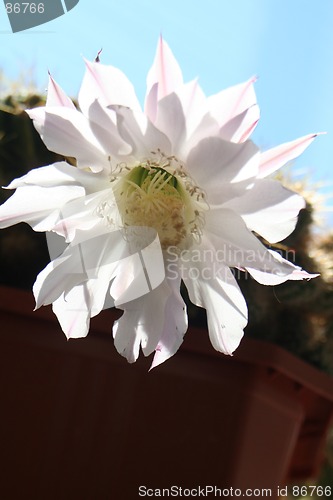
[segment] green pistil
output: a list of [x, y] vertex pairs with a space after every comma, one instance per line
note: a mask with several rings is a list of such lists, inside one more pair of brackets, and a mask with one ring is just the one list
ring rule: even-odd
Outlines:
[[126, 177], [128, 181], [130, 181], [141, 187], [149, 185], [154, 179], [159, 178], [164, 180], [168, 177], [167, 184], [179, 191], [179, 184], [177, 178], [173, 175], [169, 173], [164, 169], [158, 166], [144, 166], [140, 165], [133, 168]]

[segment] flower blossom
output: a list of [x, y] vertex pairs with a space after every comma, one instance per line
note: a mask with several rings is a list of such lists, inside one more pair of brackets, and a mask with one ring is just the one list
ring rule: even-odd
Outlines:
[[263, 152], [249, 138], [259, 119], [253, 79], [206, 97], [196, 80], [184, 84], [181, 70], [168, 45], [160, 38], [152, 67], [147, 75], [147, 89], [143, 111], [129, 80], [119, 69], [96, 62], [86, 62], [86, 70], [79, 94], [79, 111], [58, 84], [50, 76], [46, 106], [27, 111], [48, 149], [73, 160], [34, 169], [22, 177], [14, 180], [6, 188], [17, 190], [0, 208], [0, 228], [25, 221], [36, 231], [44, 231], [62, 238], [65, 243], [60, 253], [52, 255], [52, 242], [49, 246], [52, 261], [38, 276], [33, 289], [37, 308], [50, 303], [67, 338], [85, 337], [88, 333], [90, 320], [112, 301], [125, 312], [113, 326], [114, 346], [130, 363], [136, 360], [141, 349], [146, 357], [154, 352], [153, 368], [178, 351], [188, 326], [186, 307], [180, 292], [181, 281], [185, 283], [191, 302], [206, 309], [209, 335], [214, 349], [231, 355], [240, 343], [247, 320], [247, 305], [230, 268], [245, 270], [256, 280], [265, 285], [274, 285], [290, 280], [308, 279], [314, 277], [283, 258], [280, 254], [265, 247], [255, 234], [272, 243], [283, 240], [294, 230], [299, 210], [305, 206], [304, 200], [268, 176], [303, 152], [317, 134], [312, 134]]

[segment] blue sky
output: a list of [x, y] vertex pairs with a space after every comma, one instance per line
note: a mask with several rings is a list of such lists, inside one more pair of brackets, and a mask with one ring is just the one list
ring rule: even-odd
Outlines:
[[253, 139], [264, 149], [312, 132], [327, 131], [327, 135], [319, 137], [295, 164], [295, 168], [310, 173], [312, 180], [330, 184], [325, 191], [333, 192], [332, 160], [333, 156], [333, 29], [333, 2], [329, 0], [314, 2], [310, 0], [139, 0], [103, 1], [80, 0], [77, 6], [65, 15], [42, 26], [16, 34], [11, 33], [4, 6], [0, 4], [0, 67], [9, 78], [17, 78], [19, 74], [32, 72], [39, 88], [44, 91], [48, 69], [69, 94], [76, 96], [84, 70], [82, 55], [92, 60], [100, 48], [103, 48], [102, 61], [120, 67], [135, 84], [139, 97], [143, 99], [146, 74], [153, 59], [158, 37], [161, 32], [180, 62], [186, 81], [198, 76], [205, 93], [209, 94], [257, 75], [256, 89], [262, 117]]

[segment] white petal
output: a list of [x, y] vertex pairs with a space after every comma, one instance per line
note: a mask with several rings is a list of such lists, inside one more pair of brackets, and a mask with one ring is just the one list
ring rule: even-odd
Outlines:
[[0, 228], [4, 228], [22, 222], [27, 222], [37, 231], [44, 231], [51, 230], [59, 219], [61, 207], [69, 201], [84, 195], [85, 189], [80, 186], [69, 186], [55, 186], [46, 188], [37, 186], [31, 186], [19, 187], [16, 191], [4, 204], [0, 206]]
[[207, 263], [192, 263], [193, 269], [197, 270], [197, 273], [192, 273], [193, 279], [190, 272], [183, 278], [189, 293], [190, 300], [197, 305], [206, 309], [209, 334], [213, 347], [220, 352], [231, 355], [238, 346], [243, 336], [243, 330], [247, 323], [247, 307], [243, 296], [229, 268], [225, 266], [220, 266], [220, 276], [211, 276], [206, 275], [208, 270]]
[[63, 155], [76, 158], [80, 167], [84, 168], [88, 167], [97, 172], [103, 170], [110, 171], [110, 166], [108, 159], [108, 155], [111, 151], [106, 152], [103, 148], [92, 131], [88, 121], [79, 111], [65, 107], [46, 107], [27, 110], [44, 142], [49, 149]]
[[143, 333], [139, 323], [141, 312], [133, 310], [135, 312], [129, 311], [125, 318], [126, 311], [124, 314], [119, 320], [115, 321], [112, 329], [115, 347], [118, 353], [125, 357], [130, 364], [136, 361], [138, 357]]
[[43, 305], [50, 304], [59, 298], [64, 293], [68, 293], [73, 287], [82, 283], [88, 279], [87, 274], [82, 264], [82, 260], [79, 251], [79, 247], [76, 247], [77, 252], [74, 256], [73, 250], [71, 253], [65, 251], [62, 255], [53, 261], [50, 262], [38, 275], [33, 287], [33, 290], [36, 302], [36, 310]]
[[163, 254], [158, 235], [154, 229], [142, 227], [133, 227], [132, 237], [127, 231], [127, 254], [123, 253], [119, 259], [119, 264], [115, 271], [115, 278], [111, 287], [110, 292], [115, 301], [116, 307], [122, 307], [123, 304], [130, 302], [148, 293], [158, 287], [164, 280], [165, 274]]
[[[205, 244], [209, 249], [209, 244], [214, 249], [213, 258], [209, 252], [202, 260], [209, 259], [210, 263], [214, 257], [218, 273], [218, 263], [249, 270], [252, 275], [252, 269], [256, 269], [261, 272], [262, 279], [266, 279], [268, 284], [275, 279], [281, 282], [285, 281], [295, 270], [299, 270], [298, 267], [284, 259], [278, 254], [267, 249], [249, 230], [240, 216], [231, 210], [219, 207], [211, 210], [206, 214], [206, 221], [204, 239]], [[276, 278], [272, 277], [269, 275], [276, 275]]]
[[281, 253], [266, 248], [247, 228], [239, 215], [230, 210], [219, 207], [209, 211], [206, 216], [205, 230], [202, 239], [202, 248], [194, 248], [189, 251], [187, 262], [193, 260], [197, 255], [201, 256], [201, 262], [208, 268], [214, 263], [213, 276], [220, 276], [224, 265], [238, 268], [242, 270], [246, 269], [258, 283], [266, 285], [275, 285], [289, 280], [310, 279], [317, 276], [317, 274], [308, 274], [300, 268], [282, 257]]
[[147, 294], [150, 292], [149, 282], [146, 278], [145, 268], [143, 266], [139, 254], [137, 253], [123, 259], [118, 265], [116, 271], [116, 275], [111, 286], [110, 292], [115, 302], [115, 306], [122, 308], [124, 304], [130, 303], [138, 298]]
[[123, 140], [119, 134], [116, 122], [116, 114], [113, 110], [103, 107], [97, 99], [91, 105], [87, 113], [87, 115], [91, 129], [101, 145], [104, 151], [110, 153], [110, 159], [117, 162], [122, 155], [127, 155], [131, 153], [131, 147]]
[[[0, 208], [0, 227], [5, 227], [23, 221], [28, 222], [36, 231], [55, 230], [59, 222], [64, 226], [64, 221], [75, 211], [77, 218], [84, 219], [90, 213], [89, 219], [94, 218], [95, 222], [99, 220], [94, 212], [98, 205], [100, 198], [107, 197], [112, 200], [112, 190], [108, 189], [106, 194], [105, 187], [110, 185], [107, 177], [101, 174], [98, 175], [83, 171], [64, 162], [60, 162], [55, 164], [34, 169], [23, 176], [12, 181], [6, 189], [17, 189], [16, 193]], [[97, 190], [97, 194], [91, 196], [96, 198], [96, 205], [92, 210], [89, 195]], [[64, 234], [59, 229], [58, 234]], [[68, 223], [68, 228], [72, 225]]]
[[133, 362], [138, 358], [140, 345], [146, 357], [156, 350], [151, 369], [166, 360], [176, 352], [182, 342], [187, 326], [187, 319], [185, 306], [179, 292], [180, 280], [165, 279], [161, 285], [149, 293], [121, 307], [124, 311], [123, 315], [115, 324], [113, 330], [116, 348], [119, 353], [126, 357], [129, 362]]
[[206, 98], [197, 80], [194, 80], [181, 86], [177, 90], [177, 94], [180, 100], [183, 110], [186, 121], [186, 126], [188, 137], [191, 135], [198, 126], [207, 112]]
[[77, 230], [74, 242], [67, 246], [63, 253], [46, 267], [39, 275], [34, 286], [34, 292], [36, 300], [36, 307], [52, 303], [60, 296], [63, 291], [67, 292], [73, 287], [89, 280], [106, 280], [107, 283], [113, 280], [110, 291], [117, 307], [138, 298], [152, 291], [162, 283], [165, 277], [164, 270], [163, 254], [155, 231], [150, 229], [144, 233], [145, 238], [138, 239], [138, 235], [141, 228], [134, 228], [136, 232], [131, 243], [131, 237], [128, 233], [126, 240], [122, 230], [111, 230], [106, 226], [100, 225], [96, 230]]
[[152, 123], [155, 123], [157, 113], [158, 95], [158, 83], [155, 83], [147, 93], [146, 97], [145, 106], [145, 113], [146, 115]]
[[86, 71], [79, 93], [78, 101], [81, 109], [86, 116], [88, 116], [89, 110], [93, 102], [99, 100], [104, 107], [112, 105], [120, 105], [128, 107], [134, 110], [141, 110], [139, 102], [136, 96], [134, 88], [132, 84], [121, 70], [112, 66], [94, 62], [86, 61]]
[[190, 134], [188, 130], [188, 137], [186, 141], [182, 146], [183, 157], [187, 158], [192, 149], [193, 149], [204, 139], [215, 137], [219, 137], [220, 133], [219, 127], [217, 122], [211, 115], [210, 113], [206, 113], [202, 118], [200, 122], [195, 129]]
[[153, 291], [119, 307], [124, 310], [124, 314], [114, 323], [113, 332], [115, 346], [118, 352], [125, 357], [130, 362], [135, 362], [139, 354], [139, 349], [142, 344], [143, 353], [147, 356], [155, 350], [163, 329], [164, 313], [166, 301], [170, 291], [165, 283]]
[[258, 170], [259, 155], [258, 148], [250, 141], [240, 144], [228, 142], [216, 137], [212, 137], [203, 140], [190, 152], [187, 161], [187, 168], [197, 183], [207, 194], [208, 203], [216, 204], [220, 204], [224, 202], [222, 190], [224, 186], [227, 191], [231, 184], [244, 181], [248, 182], [252, 180], [256, 177]]
[[238, 267], [243, 268], [254, 262], [266, 263], [266, 259], [267, 249], [248, 229], [240, 216], [231, 210], [218, 207], [220, 208], [212, 208], [206, 215], [206, 222], [203, 236], [206, 248], [209, 242], [212, 246], [215, 252], [212, 257], [208, 251], [205, 258], [211, 262], [216, 259], [216, 262], [221, 262], [231, 267]]
[[127, 108], [121, 107], [114, 107], [117, 114], [117, 124], [120, 135], [132, 148], [132, 159], [136, 162], [151, 157], [152, 150], [153, 151], [157, 152], [158, 149], [167, 155], [171, 155], [171, 145], [169, 139], [160, 131], [141, 113], [136, 113]]
[[93, 231], [82, 231], [76, 241], [81, 242], [76, 244], [72, 243], [65, 249], [61, 256], [51, 262], [38, 276], [34, 286], [34, 292], [36, 300], [36, 307], [49, 304], [55, 301], [63, 292], [67, 293], [74, 286], [78, 285], [88, 280], [96, 279], [103, 273], [103, 279], [107, 276], [107, 281], [110, 281], [114, 274], [120, 261], [129, 256], [131, 250], [124, 238], [122, 231], [109, 231], [107, 227], [104, 227], [104, 233], [95, 235]]
[[167, 300], [164, 312], [164, 317], [163, 330], [155, 350], [155, 354], [150, 369], [154, 368], [164, 362], [176, 353], [183, 341], [183, 339], [188, 327], [187, 314], [186, 307], [180, 293], [180, 280], [170, 278], [168, 283], [172, 291]]
[[249, 229], [256, 232], [265, 238], [269, 242], [274, 243], [285, 239], [294, 229], [297, 222], [297, 217], [300, 210], [305, 207], [305, 202], [303, 198], [297, 194], [283, 187], [279, 182], [271, 180], [258, 180], [251, 189], [247, 190], [244, 195], [240, 197], [227, 202], [224, 207], [230, 208], [241, 215]]
[[86, 194], [103, 189], [109, 185], [109, 177], [102, 174], [97, 175], [89, 172], [83, 171], [65, 162], [60, 162], [47, 166], [33, 169], [23, 176], [12, 181], [7, 187], [7, 189], [14, 189], [25, 186], [53, 187], [64, 186], [73, 186], [75, 185], [84, 187]]
[[114, 227], [118, 227], [118, 222], [120, 219], [118, 208], [115, 200], [112, 188], [109, 188], [70, 201], [62, 207], [59, 213], [59, 218], [52, 230], [65, 238], [67, 242], [71, 242], [77, 244], [90, 238], [98, 237], [107, 232], [114, 231]]
[[171, 93], [158, 102], [157, 111], [157, 115], [155, 123], [156, 127], [166, 135], [170, 141], [172, 146], [171, 153], [177, 155], [177, 153], [180, 149], [186, 136], [186, 128], [184, 114], [181, 103], [178, 97], [175, 93]]
[[88, 333], [90, 324], [89, 303], [89, 297], [86, 288], [86, 283], [73, 287], [66, 295], [66, 298], [64, 293], [57, 299], [53, 303], [52, 309], [57, 317], [61, 327], [67, 338], [78, 338], [85, 337]]
[[53, 310], [56, 315], [64, 333], [67, 338], [78, 338], [86, 336], [88, 334], [90, 323], [90, 319], [100, 313], [101, 310], [105, 308], [107, 292], [109, 288], [110, 278], [113, 270], [109, 267], [104, 266], [99, 268], [96, 278], [88, 280], [80, 284], [75, 286], [66, 293], [64, 293], [57, 299], [53, 303]]

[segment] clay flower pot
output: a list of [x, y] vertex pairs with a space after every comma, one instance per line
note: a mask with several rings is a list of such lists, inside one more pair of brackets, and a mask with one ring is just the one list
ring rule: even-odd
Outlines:
[[272, 492], [271, 498], [277, 498], [278, 490], [290, 482], [316, 476], [322, 460], [326, 432], [333, 413], [333, 380], [275, 345], [245, 338], [234, 357], [226, 357], [214, 351], [209, 343], [207, 333], [190, 327], [178, 355], [148, 374], [150, 361], [141, 357], [135, 365], [130, 365], [115, 352], [111, 335], [111, 326], [118, 312], [105, 310], [93, 323], [91, 332], [86, 339], [66, 341], [54, 316], [48, 307], [32, 313], [34, 305], [31, 293], [0, 286], [1, 412], [2, 498], [11, 499], [135, 499], [150, 488], [195, 488], [212, 485], [222, 489], [238, 488], [243, 492], [247, 489], [269, 488]]

